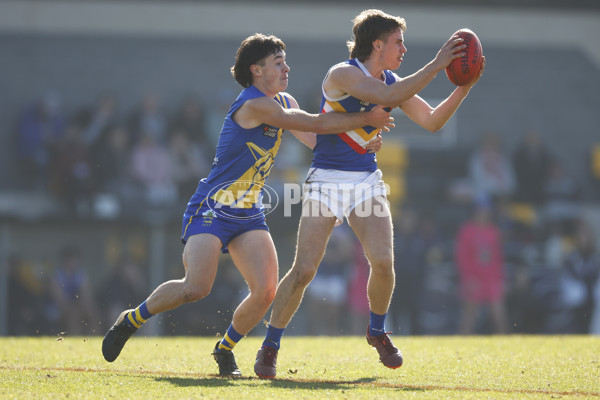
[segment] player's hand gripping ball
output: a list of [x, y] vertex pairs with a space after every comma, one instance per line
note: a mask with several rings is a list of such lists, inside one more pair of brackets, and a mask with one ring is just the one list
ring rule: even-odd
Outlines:
[[459, 30], [455, 33], [465, 41], [462, 43], [468, 46], [464, 49], [465, 55], [459, 58], [454, 59], [446, 68], [446, 74], [449, 80], [454, 84], [458, 86], [463, 86], [475, 79], [479, 72], [482, 63], [483, 55], [481, 42], [474, 32], [469, 29], [464, 28]]

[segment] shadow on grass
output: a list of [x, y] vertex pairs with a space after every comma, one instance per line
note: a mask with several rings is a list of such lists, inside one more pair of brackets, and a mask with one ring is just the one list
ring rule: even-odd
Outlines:
[[[233, 385], [233, 379], [221, 378], [202, 378], [180, 377], [155, 377], [154, 380], [158, 382], [167, 382], [177, 386], [184, 387], [225, 387]], [[248, 378], [235, 378], [235, 380], [248, 380]]]
[[506, 389], [482, 388], [459, 386], [411, 385], [377, 382], [377, 378], [365, 378], [353, 380], [333, 380], [283, 379], [265, 380], [254, 377], [230, 378], [222, 378], [215, 375], [211, 377], [200, 378], [190, 377], [154, 377], [157, 382], [168, 382], [175, 385], [185, 387], [207, 387], [244, 386], [256, 388], [264, 384], [274, 388], [298, 390], [317, 390], [342, 391], [351, 389], [355, 387], [375, 387], [379, 389], [390, 389], [395, 391], [412, 392], [443, 391], [449, 391], [479, 393], [503, 393], [548, 395], [561, 397], [566, 396], [583, 396], [600, 398], [600, 393], [594, 392], [566, 391], [554, 391], [512, 388]]
[[313, 390], [317, 389], [332, 390], [344, 390], [356, 385], [366, 385], [377, 382], [375, 378], [364, 378], [353, 380], [342, 380], [338, 381], [332, 380], [283, 379], [265, 380], [253, 377], [228, 378], [214, 377], [199, 378], [193, 377], [167, 377], [163, 376], [153, 378], [158, 382], [167, 382], [180, 387], [215, 387], [238, 386], [242, 385], [251, 386], [256, 386], [263, 383], [276, 388]]

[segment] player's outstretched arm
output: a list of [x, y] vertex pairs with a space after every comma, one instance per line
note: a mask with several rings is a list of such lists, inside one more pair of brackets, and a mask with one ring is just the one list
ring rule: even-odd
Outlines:
[[400, 79], [392, 85], [388, 85], [378, 79], [367, 76], [356, 67], [345, 64], [340, 64], [332, 69], [325, 81], [324, 87], [329, 96], [336, 97], [346, 94], [374, 104], [380, 104], [390, 107], [396, 107], [418, 93], [430, 83], [440, 71], [444, 70], [451, 61], [464, 55], [464, 48], [463, 39], [454, 34], [441, 48], [434, 59], [418, 71], [411, 75]]
[[[305, 145], [311, 149], [311, 150], [315, 148], [316, 142], [316, 133], [312, 132], [308, 132], [295, 130], [290, 130], [290, 133], [294, 136]], [[288, 93], [280, 93], [289, 100], [290, 108], [299, 109], [299, 105], [295, 98]]]
[[[253, 127], [263, 123], [292, 131], [314, 132], [318, 134], [334, 134], [359, 128], [365, 126], [371, 126], [386, 131], [394, 127], [393, 118], [381, 106], [375, 107], [370, 112], [348, 113], [340, 113], [334, 112], [330, 113], [312, 114], [297, 108], [285, 109], [273, 99], [262, 97], [247, 101], [239, 111], [238, 119], [243, 119], [247, 126], [241, 125], [247, 128]], [[252, 116], [245, 119], [244, 116]]]
[[471, 89], [481, 77], [485, 68], [485, 58], [484, 56], [480, 71], [476, 79], [464, 86], [457, 86], [453, 92], [434, 109], [423, 99], [418, 94], [400, 105], [400, 107], [409, 118], [422, 127], [432, 132], [436, 132], [442, 128], [457, 110], [462, 102], [466, 97]]
[[[308, 132], [295, 130], [290, 130], [290, 133], [293, 135], [304, 144], [311, 149], [314, 149], [316, 142], [316, 133], [312, 132]], [[377, 137], [370, 141], [366, 147], [367, 151], [371, 153], [376, 153], [381, 149], [382, 145], [382, 139], [380, 135], [377, 135]], [[295, 98], [288, 93], [280, 93], [289, 100], [290, 108], [298, 109], [300, 108]]]

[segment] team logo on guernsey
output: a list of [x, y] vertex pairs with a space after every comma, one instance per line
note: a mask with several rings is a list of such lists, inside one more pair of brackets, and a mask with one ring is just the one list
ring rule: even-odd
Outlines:
[[282, 130], [280, 128], [277, 132], [277, 138], [272, 148], [268, 149], [263, 148], [252, 142], [246, 142], [248, 150], [254, 159], [254, 163], [235, 180], [224, 183], [214, 187], [209, 193], [208, 197], [217, 202], [230, 207], [239, 208], [256, 208], [256, 205], [260, 203], [262, 190], [265, 185], [266, 180], [273, 166], [274, 159], [280, 147]]
[[[209, 205], [220, 218], [239, 219], [250, 219], [259, 217], [272, 211], [278, 203], [279, 199], [277, 192], [265, 184], [267, 178], [273, 166], [275, 156], [278, 152], [281, 143], [282, 129], [266, 125], [262, 128], [264, 136], [276, 139], [265, 147], [251, 141], [246, 142], [247, 150], [254, 161], [245, 171], [241, 172], [237, 179], [222, 183], [212, 188], [206, 197], [214, 201], [214, 206]], [[283, 94], [279, 93], [273, 98], [284, 108], [290, 108], [291, 104], [289, 98]], [[232, 213], [227, 211], [233, 209], [242, 209], [245, 211]]]

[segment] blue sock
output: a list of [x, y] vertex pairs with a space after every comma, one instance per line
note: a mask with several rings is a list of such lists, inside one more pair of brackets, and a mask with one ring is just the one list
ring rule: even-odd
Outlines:
[[275, 348], [275, 349], [279, 350], [280, 346], [280, 341], [283, 334], [285, 328], [276, 328], [269, 324], [267, 331], [265, 339], [263, 342], [263, 346]]
[[153, 316], [154, 315], [150, 313], [147, 308], [146, 301], [145, 301], [138, 307], [139, 309], [139, 311], [142, 318], [146, 320]]
[[218, 350], [232, 351], [235, 346], [243, 337], [243, 335], [239, 334], [234, 328], [232, 324], [231, 324], [218, 347]]
[[385, 319], [387, 314], [380, 315], [370, 312], [370, 316], [369, 333], [370, 336], [377, 336], [381, 335], [385, 333]]
[[149, 318], [153, 316], [148, 310], [146, 304], [146, 300], [142, 304], [125, 316], [125, 321], [131, 326], [137, 328], [141, 327], [142, 324], [146, 322]]

